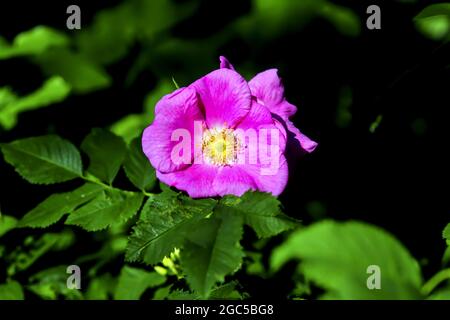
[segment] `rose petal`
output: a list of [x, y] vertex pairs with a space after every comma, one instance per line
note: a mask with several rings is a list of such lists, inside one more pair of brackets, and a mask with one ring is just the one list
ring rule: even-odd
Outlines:
[[[170, 95], [166, 96], [158, 102], [156, 107], [157, 111], [155, 118], [152, 124], [143, 131], [142, 142], [143, 150], [150, 161], [153, 167], [159, 171], [167, 173], [172, 171], [179, 170], [188, 166], [192, 163], [194, 148], [194, 121], [199, 121], [203, 122], [203, 115], [199, 107], [199, 102], [195, 90], [191, 88], [183, 88]], [[185, 129], [190, 134], [191, 142], [190, 163], [175, 163], [171, 156], [175, 146], [181, 142], [181, 139], [176, 141], [172, 141], [172, 133], [178, 129]]]
[[234, 128], [247, 114], [251, 107], [251, 97], [250, 90], [247, 83], [244, 78], [234, 71], [229, 69], [219, 69], [212, 72], [198, 80], [191, 85], [197, 91], [204, 106], [206, 122], [209, 128]]
[[213, 186], [215, 191], [219, 196], [230, 195], [240, 196], [249, 190], [257, 190], [257, 186], [253, 178], [242, 169], [238, 166], [225, 166], [219, 168], [218, 173], [214, 181]]
[[167, 173], [156, 172], [157, 178], [164, 183], [168, 185], [187, 192], [191, 198], [212, 197], [217, 196], [217, 193], [214, 189], [213, 184], [218, 172], [219, 167], [201, 164], [194, 164], [183, 170]]
[[[257, 153], [259, 148], [258, 144], [261, 139], [264, 138], [269, 146], [276, 143], [278, 148], [283, 152], [286, 146], [287, 136], [285, 129], [278, 121], [273, 118], [269, 110], [264, 106], [254, 101], [253, 101], [251, 110], [247, 115], [242, 122], [237, 125], [237, 130], [244, 130], [239, 134], [245, 134], [245, 140], [241, 135], [241, 143], [245, 145], [241, 150], [247, 152], [251, 150], [256, 150]], [[246, 138], [252, 136], [250, 130], [254, 130], [255, 139]], [[278, 140], [272, 141], [272, 137], [275, 133], [278, 137]], [[262, 137], [263, 133], [267, 136]]]
[[228, 59], [223, 56], [221, 56], [219, 57], [220, 61], [220, 68], [225, 68], [233, 70], [235, 70], [235, 69], [232, 64], [228, 61]]
[[252, 165], [248, 164], [240, 165], [240, 168], [253, 178], [257, 186], [257, 190], [264, 192], [268, 192], [275, 196], [281, 194], [286, 186], [288, 179], [288, 166], [287, 161], [284, 155], [280, 152], [279, 154], [278, 165], [275, 170], [271, 172], [266, 174], [261, 174], [263, 173], [262, 169], [265, 168], [267, 169], [267, 165], [263, 165], [260, 163]]
[[[314, 151], [318, 144], [302, 133], [300, 131], [290, 120], [287, 120], [286, 123], [287, 128], [290, 133], [303, 151], [307, 153], [310, 153]], [[293, 149], [297, 149], [299, 148], [295, 148]]]
[[295, 114], [297, 110], [295, 106], [287, 102], [284, 97], [284, 87], [277, 73], [277, 69], [270, 69], [257, 74], [254, 78], [249, 81], [249, 85], [252, 95], [256, 96], [259, 102], [265, 105], [269, 110], [285, 119]]

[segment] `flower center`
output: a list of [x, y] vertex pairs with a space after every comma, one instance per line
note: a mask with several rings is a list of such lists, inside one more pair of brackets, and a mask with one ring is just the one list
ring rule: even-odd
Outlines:
[[232, 164], [236, 162], [238, 149], [240, 144], [237, 138], [234, 134], [232, 129], [223, 128], [225, 129], [213, 129], [205, 131], [202, 142], [202, 149], [205, 161], [208, 163], [216, 165], [223, 166]]

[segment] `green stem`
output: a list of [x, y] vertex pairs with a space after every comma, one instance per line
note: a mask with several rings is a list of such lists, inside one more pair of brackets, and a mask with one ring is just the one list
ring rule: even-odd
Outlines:
[[105, 188], [108, 189], [113, 189], [113, 187], [104, 183], [97, 179], [93, 177], [81, 175], [83, 176], [79, 176], [86, 181], [94, 183], [100, 185]]
[[154, 194], [152, 193], [147, 192], [143, 190], [141, 190], [144, 195], [150, 198], [154, 196]]
[[442, 282], [446, 280], [450, 280], [450, 268], [442, 270], [436, 274], [430, 279], [425, 283], [421, 290], [424, 295], [427, 296]]
[[[79, 176], [86, 181], [94, 183], [99, 185], [107, 189], [115, 189], [112, 185], [108, 185], [102, 182], [96, 178], [92, 176], [88, 176], [83, 175]], [[146, 192], [145, 190], [141, 190], [142, 194], [150, 198], [154, 196], [154, 194], [152, 193]]]

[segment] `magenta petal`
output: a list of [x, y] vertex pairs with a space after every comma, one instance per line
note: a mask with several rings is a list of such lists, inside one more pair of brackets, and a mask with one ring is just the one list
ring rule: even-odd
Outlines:
[[235, 69], [232, 64], [228, 61], [228, 59], [223, 56], [221, 56], [219, 57], [220, 61], [220, 68], [224, 68], [228, 69], [235, 70]]
[[[268, 109], [264, 106], [260, 104], [255, 101], [253, 101], [251, 110], [250, 111], [241, 123], [238, 124], [237, 129], [244, 130], [245, 133], [247, 129], [248, 130], [255, 130], [258, 141], [255, 141], [252, 143], [257, 144], [261, 139], [261, 135], [265, 132], [268, 145], [273, 145], [271, 144], [277, 143], [277, 147], [282, 151], [284, 151], [286, 145], [287, 139], [287, 135], [284, 126], [271, 116], [272, 115]], [[245, 141], [245, 150], [248, 150], [250, 148], [254, 148], [258, 149], [258, 146], [248, 145], [252, 141]], [[274, 134], [278, 135], [278, 141], [271, 141]], [[261, 131], [262, 128], [265, 131]]]
[[277, 73], [277, 69], [270, 69], [256, 75], [254, 78], [249, 81], [249, 85], [252, 95], [256, 96], [259, 102], [263, 103], [271, 112], [276, 114], [286, 119], [296, 113], [297, 109], [295, 106], [285, 101], [284, 94], [284, 87]]
[[237, 128], [245, 130], [251, 128], [255, 129], [262, 125], [269, 125], [274, 124], [273, 118], [271, 113], [268, 108], [252, 99], [252, 102], [250, 110], [243, 120], [237, 125]]
[[288, 179], [288, 166], [287, 161], [284, 155], [280, 152], [279, 156], [277, 169], [271, 174], [261, 174], [263, 166], [259, 163], [254, 165], [240, 165], [240, 168], [252, 177], [255, 182], [257, 186], [257, 190], [264, 192], [268, 192], [275, 196], [281, 194], [286, 186]]
[[217, 193], [214, 189], [213, 184], [218, 172], [219, 168], [217, 167], [207, 165], [193, 164], [193, 165], [183, 170], [164, 174], [157, 171], [157, 178], [166, 184], [188, 193], [190, 197], [194, 198], [209, 197], [217, 196]]
[[189, 96], [194, 94], [194, 91], [185, 87], [182, 87], [162, 97], [158, 102], [155, 107], [155, 115], [157, 114], [163, 109], [167, 108], [168, 106], [175, 105], [183, 105], [185, 102], [189, 97]]
[[198, 80], [191, 85], [197, 91], [204, 106], [206, 122], [209, 128], [217, 127], [221, 128], [225, 127], [232, 128], [236, 125], [246, 116], [250, 109], [251, 105], [251, 97], [250, 90], [247, 83], [244, 78], [234, 71], [229, 69], [219, 69], [212, 72]]
[[299, 129], [295, 127], [295, 125], [289, 120], [287, 120], [286, 123], [287, 128], [294, 136], [295, 140], [300, 144], [301, 150], [302, 148], [304, 152], [310, 153], [314, 151], [318, 144], [314, 141], [309, 138], [305, 135], [301, 133]]
[[240, 196], [247, 191], [252, 190], [257, 190], [257, 186], [255, 182], [252, 177], [248, 174], [243, 169], [238, 166], [224, 166], [219, 169], [218, 174], [215, 179], [213, 186], [215, 191], [219, 196], [230, 195]]
[[[172, 135], [175, 130], [180, 129], [184, 130], [189, 133], [192, 138], [194, 135], [194, 121], [203, 121], [203, 115], [198, 106], [198, 102], [195, 90], [191, 88], [183, 88], [168, 96], [159, 101], [157, 105], [157, 112], [153, 123], [145, 129], [142, 138], [142, 144], [144, 152], [150, 161], [153, 167], [162, 172], [169, 172], [179, 170], [188, 166], [192, 163], [194, 147], [194, 139], [191, 139], [191, 145], [189, 159], [189, 163], [175, 163], [172, 158], [171, 154], [175, 146], [181, 142], [181, 138], [176, 141], [172, 141]], [[186, 148], [187, 153], [190, 148]]]

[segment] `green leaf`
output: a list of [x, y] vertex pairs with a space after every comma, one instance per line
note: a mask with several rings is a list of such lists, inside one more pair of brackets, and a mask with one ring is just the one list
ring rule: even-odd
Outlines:
[[25, 215], [19, 222], [18, 227], [23, 227], [44, 228], [60, 220], [64, 215], [72, 212], [79, 206], [89, 201], [98, 195], [104, 188], [98, 184], [88, 183], [73, 191], [59, 194], [53, 194]]
[[6, 87], [2, 87], [1, 89], [0, 87], [0, 111], [4, 108], [10, 103], [15, 101], [17, 99], [16, 95], [12, 92], [10, 88]]
[[86, 56], [97, 63], [104, 64], [109, 64], [119, 60], [126, 54], [136, 40], [141, 40], [145, 42], [151, 42], [160, 33], [165, 31], [178, 21], [190, 14], [195, 8], [196, 2], [178, 3], [168, 0], [154, 0], [150, 1], [132, 0], [120, 4], [112, 8], [100, 11], [96, 16], [92, 25], [77, 34], [76, 40], [81, 52]]
[[446, 227], [443, 232], [443, 238], [447, 240], [447, 244], [450, 245], [450, 222]]
[[[236, 288], [238, 284], [236, 281], [234, 281], [221, 285], [211, 290], [211, 295], [210, 293], [209, 299], [214, 300], [232, 300], [243, 299], [243, 295], [238, 292]], [[177, 289], [171, 292], [166, 294], [163, 298], [167, 298], [169, 300], [200, 300], [201, 296], [193, 292]]]
[[113, 189], [107, 189], [102, 192], [92, 200], [85, 205], [77, 209], [71, 213], [66, 221], [66, 224], [71, 225], [76, 225], [81, 227], [88, 231], [95, 231], [103, 229], [117, 223], [120, 223], [126, 221], [136, 214], [140, 207], [143, 199], [143, 194]]
[[304, 0], [300, 1], [278, 0], [254, 0], [251, 14], [238, 22], [238, 31], [244, 35], [252, 39], [256, 36], [261, 38], [266, 41], [286, 33], [296, 31], [304, 27], [312, 20], [317, 17], [321, 17], [332, 23], [336, 30], [347, 36], [356, 36], [360, 33], [361, 27], [361, 22], [357, 14], [346, 7], [333, 4], [333, 1], [319, 0]]
[[9, 280], [4, 284], [0, 284], [0, 301], [3, 300], [22, 300], [24, 299], [24, 295], [22, 287], [17, 281]]
[[43, 235], [37, 239], [31, 236], [26, 238], [22, 247], [17, 247], [8, 257], [8, 261], [11, 261], [7, 271], [8, 275], [13, 276], [18, 272], [26, 270], [30, 267], [41, 257], [49, 251], [59, 251], [64, 250], [73, 244], [75, 237], [73, 233], [69, 230], [66, 230], [60, 233], [48, 233]]
[[112, 81], [110, 77], [101, 66], [94, 64], [90, 61], [80, 55], [71, 52], [65, 49], [53, 49], [48, 51], [44, 54], [36, 57], [35, 60], [46, 74], [62, 76], [71, 86], [75, 93], [85, 94], [96, 90], [103, 89], [111, 85]]
[[75, 261], [75, 264], [81, 265], [87, 263], [91, 265], [86, 275], [91, 278], [95, 278], [99, 275], [99, 271], [106, 265], [117, 259], [119, 257], [123, 257], [127, 243], [127, 239], [125, 235], [115, 236], [111, 235], [111, 227], [108, 231], [109, 240], [104, 241], [100, 249], [94, 251], [78, 257]]
[[116, 176], [125, 157], [127, 149], [123, 140], [107, 130], [95, 128], [91, 132], [82, 142], [81, 149], [89, 156], [90, 162], [88, 169], [88, 172], [105, 182], [111, 184]]
[[255, 275], [260, 277], [265, 278], [267, 273], [263, 262], [263, 254], [259, 252], [248, 252], [247, 250], [246, 254], [246, 258], [249, 258], [246, 262], [246, 273], [250, 275]]
[[152, 189], [156, 182], [156, 175], [155, 171], [147, 158], [144, 154], [142, 150], [141, 142], [140, 138], [135, 138], [130, 144], [130, 149], [125, 160], [124, 165], [124, 169], [127, 176], [130, 180], [138, 189], [143, 190], [147, 190]]
[[6, 44], [0, 45], [0, 60], [7, 59], [19, 56], [30, 55], [37, 55], [44, 52], [51, 47], [61, 47], [68, 46], [69, 40], [66, 35], [58, 31], [45, 26], [38, 26], [28, 31], [23, 32], [16, 36], [11, 46]]
[[450, 261], [450, 241], [447, 241], [447, 247], [445, 251], [444, 252], [442, 259], [442, 265], [447, 265]]
[[38, 89], [29, 95], [22, 97], [17, 97], [11, 92], [7, 93], [4, 89], [3, 94], [0, 91], [0, 124], [7, 130], [12, 129], [17, 123], [18, 114], [24, 112], [40, 108], [63, 101], [68, 95], [71, 89], [70, 85], [62, 78], [58, 76], [54, 76], [49, 79]]
[[247, 192], [239, 198], [234, 196], [227, 196], [223, 198], [217, 210], [226, 210], [244, 218], [244, 222], [255, 230], [255, 231], [260, 238], [270, 237], [298, 226], [298, 221], [288, 217], [281, 212], [280, 207], [280, 202], [274, 197], [268, 193], [254, 192]]
[[112, 124], [110, 128], [113, 133], [121, 137], [129, 144], [134, 138], [136, 138], [141, 135], [143, 130], [147, 124], [147, 116], [143, 114], [129, 114], [116, 122]]
[[243, 297], [237, 290], [236, 288], [239, 282], [235, 281], [231, 281], [231, 282], [221, 285], [215, 288], [211, 291], [210, 299], [223, 300], [238, 299], [242, 299]]
[[421, 33], [430, 38], [436, 40], [440, 40], [444, 39], [448, 41], [450, 38], [450, 3], [441, 3], [437, 4], [434, 4], [427, 7], [418, 14], [414, 19], [416, 26]]
[[162, 287], [157, 289], [154, 294], [153, 296], [153, 300], [163, 300], [167, 298], [170, 294], [170, 292], [172, 285], [170, 285], [168, 286]]
[[333, 24], [338, 31], [343, 34], [349, 36], [355, 37], [359, 35], [361, 30], [361, 24], [360, 19], [357, 14], [351, 10], [345, 7], [336, 5], [331, 3], [324, 3], [324, 5], [320, 7], [319, 14], [321, 15]]
[[114, 7], [98, 12], [95, 16], [93, 23], [88, 27], [77, 33], [75, 40], [82, 54], [98, 64], [110, 64], [122, 58], [128, 51], [131, 45], [135, 35], [135, 28], [132, 7], [130, 3], [126, 2]]
[[166, 79], [160, 81], [156, 87], [146, 96], [144, 103], [144, 112], [141, 114], [131, 114], [126, 116], [113, 124], [111, 127], [112, 132], [124, 138], [128, 142], [135, 138], [140, 137], [143, 131], [154, 119], [154, 109], [157, 102], [165, 95], [173, 91], [171, 82]]
[[3, 215], [2, 215], [0, 211], [0, 237], [1, 237], [11, 230], [15, 228], [17, 224], [17, 219], [11, 216]]
[[373, 123], [372, 122], [369, 128], [369, 132], [373, 134], [374, 133], [375, 133], [377, 129], [380, 125], [382, 121], [383, 117], [383, 115], [379, 114], [381, 115], [378, 115]]
[[128, 266], [124, 266], [121, 271], [119, 278], [117, 287], [115, 292], [114, 299], [119, 300], [138, 300], [145, 291], [149, 288], [155, 287], [161, 285], [166, 281], [165, 277], [155, 272], [149, 272], [141, 269], [135, 268]]
[[198, 295], [194, 293], [189, 291], [185, 291], [181, 289], [176, 289], [168, 294], [165, 298], [167, 298], [167, 300], [198, 300], [199, 298], [199, 296]]
[[116, 283], [116, 279], [111, 276], [111, 274], [107, 273], [96, 277], [92, 279], [89, 283], [85, 298], [89, 300], [106, 300], [110, 299], [115, 290]]
[[66, 300], [79, 300], [83, 299], [82, 291], [68, 288], [67, 284], [67, 280], [69, 276], [67, 272], [67, 265], [59, 265], [61, 266], [52, 267], [39, 272], [36, 274], [30, 277], [30, 284], [28, 287], [28, 289], [43, 299], [50, 300], [55, 300], [59, 298], [63, 298]]
[[6, 39], [4, 39], [1, 35], [0, 37], [0, 50], [2, 50], [8, 47], [9, 45]]
[[1, 148], [6, 162], [14, 166], [17, 172], [25, 179], [31, 183], [42, 184], [49, 184], [67, 181], [82, 176], [82, 164], [80, 155], [76, 147], [66, 140], [54, 135], [48, 135], [17, 140], [8, 144], [2, 144]]
[[450, 300], [450, 287], [445, 287], [442, 289], [438, 290], [427, 298], [427, 300]]
[[187, 235], [194, 230], [196, 230], [196, 223], [207, 215], [211, 213], [216, 202], [210, 199], [198, 200], [192, 200], [183, 198], [177, 195], [163, 193], [150, 198], [142, 209], [141, 218], [133, 229], [133, 233], [130, 237], [126, 252], [126, 261], [133, 261], [141, 260], [148, 264], [156, 264], [172, 252], [175, 247], [181, 247]]
[[243, 227], [242, 218], [231, 214], [226, 214], [225, 212], [217, 216], [213, 216], [210, 218], [201, 220], [196, 226], [195, 232], [190, 234], [188, 240], [184, 245], [184, 249], [181, 253], [181, 265], [186, 274], [187, 280], [193, 290], [199, 294], [202, 298], [206, 298], [210, 295], [211, 289], [217, 282], [223, 282], [226, 275], [234, 273], [240, 268], [244, 254], [240, 242], [243, 232]]
[[[290, 236], [287, 241], [275, 249], [271, 258], [271, 266], [273, 270], [278, 270], [287, 262], [292, 259], [301, 259], [300, 269], [306, 278], [327, 291], [326, 296], [338, 299], [421, 299], [420, 290], [422, 281], [419, 264], [395, 238], [386, 232], [374, 226], [358, 222], [346, 222], [322, 221], [311, 226], [297, 231]], [[375, 288], [371, 290], [368, 286], [376, 275], [368, 270], [368, 266], [378, 266], [380, 271], [380, 289]]]

